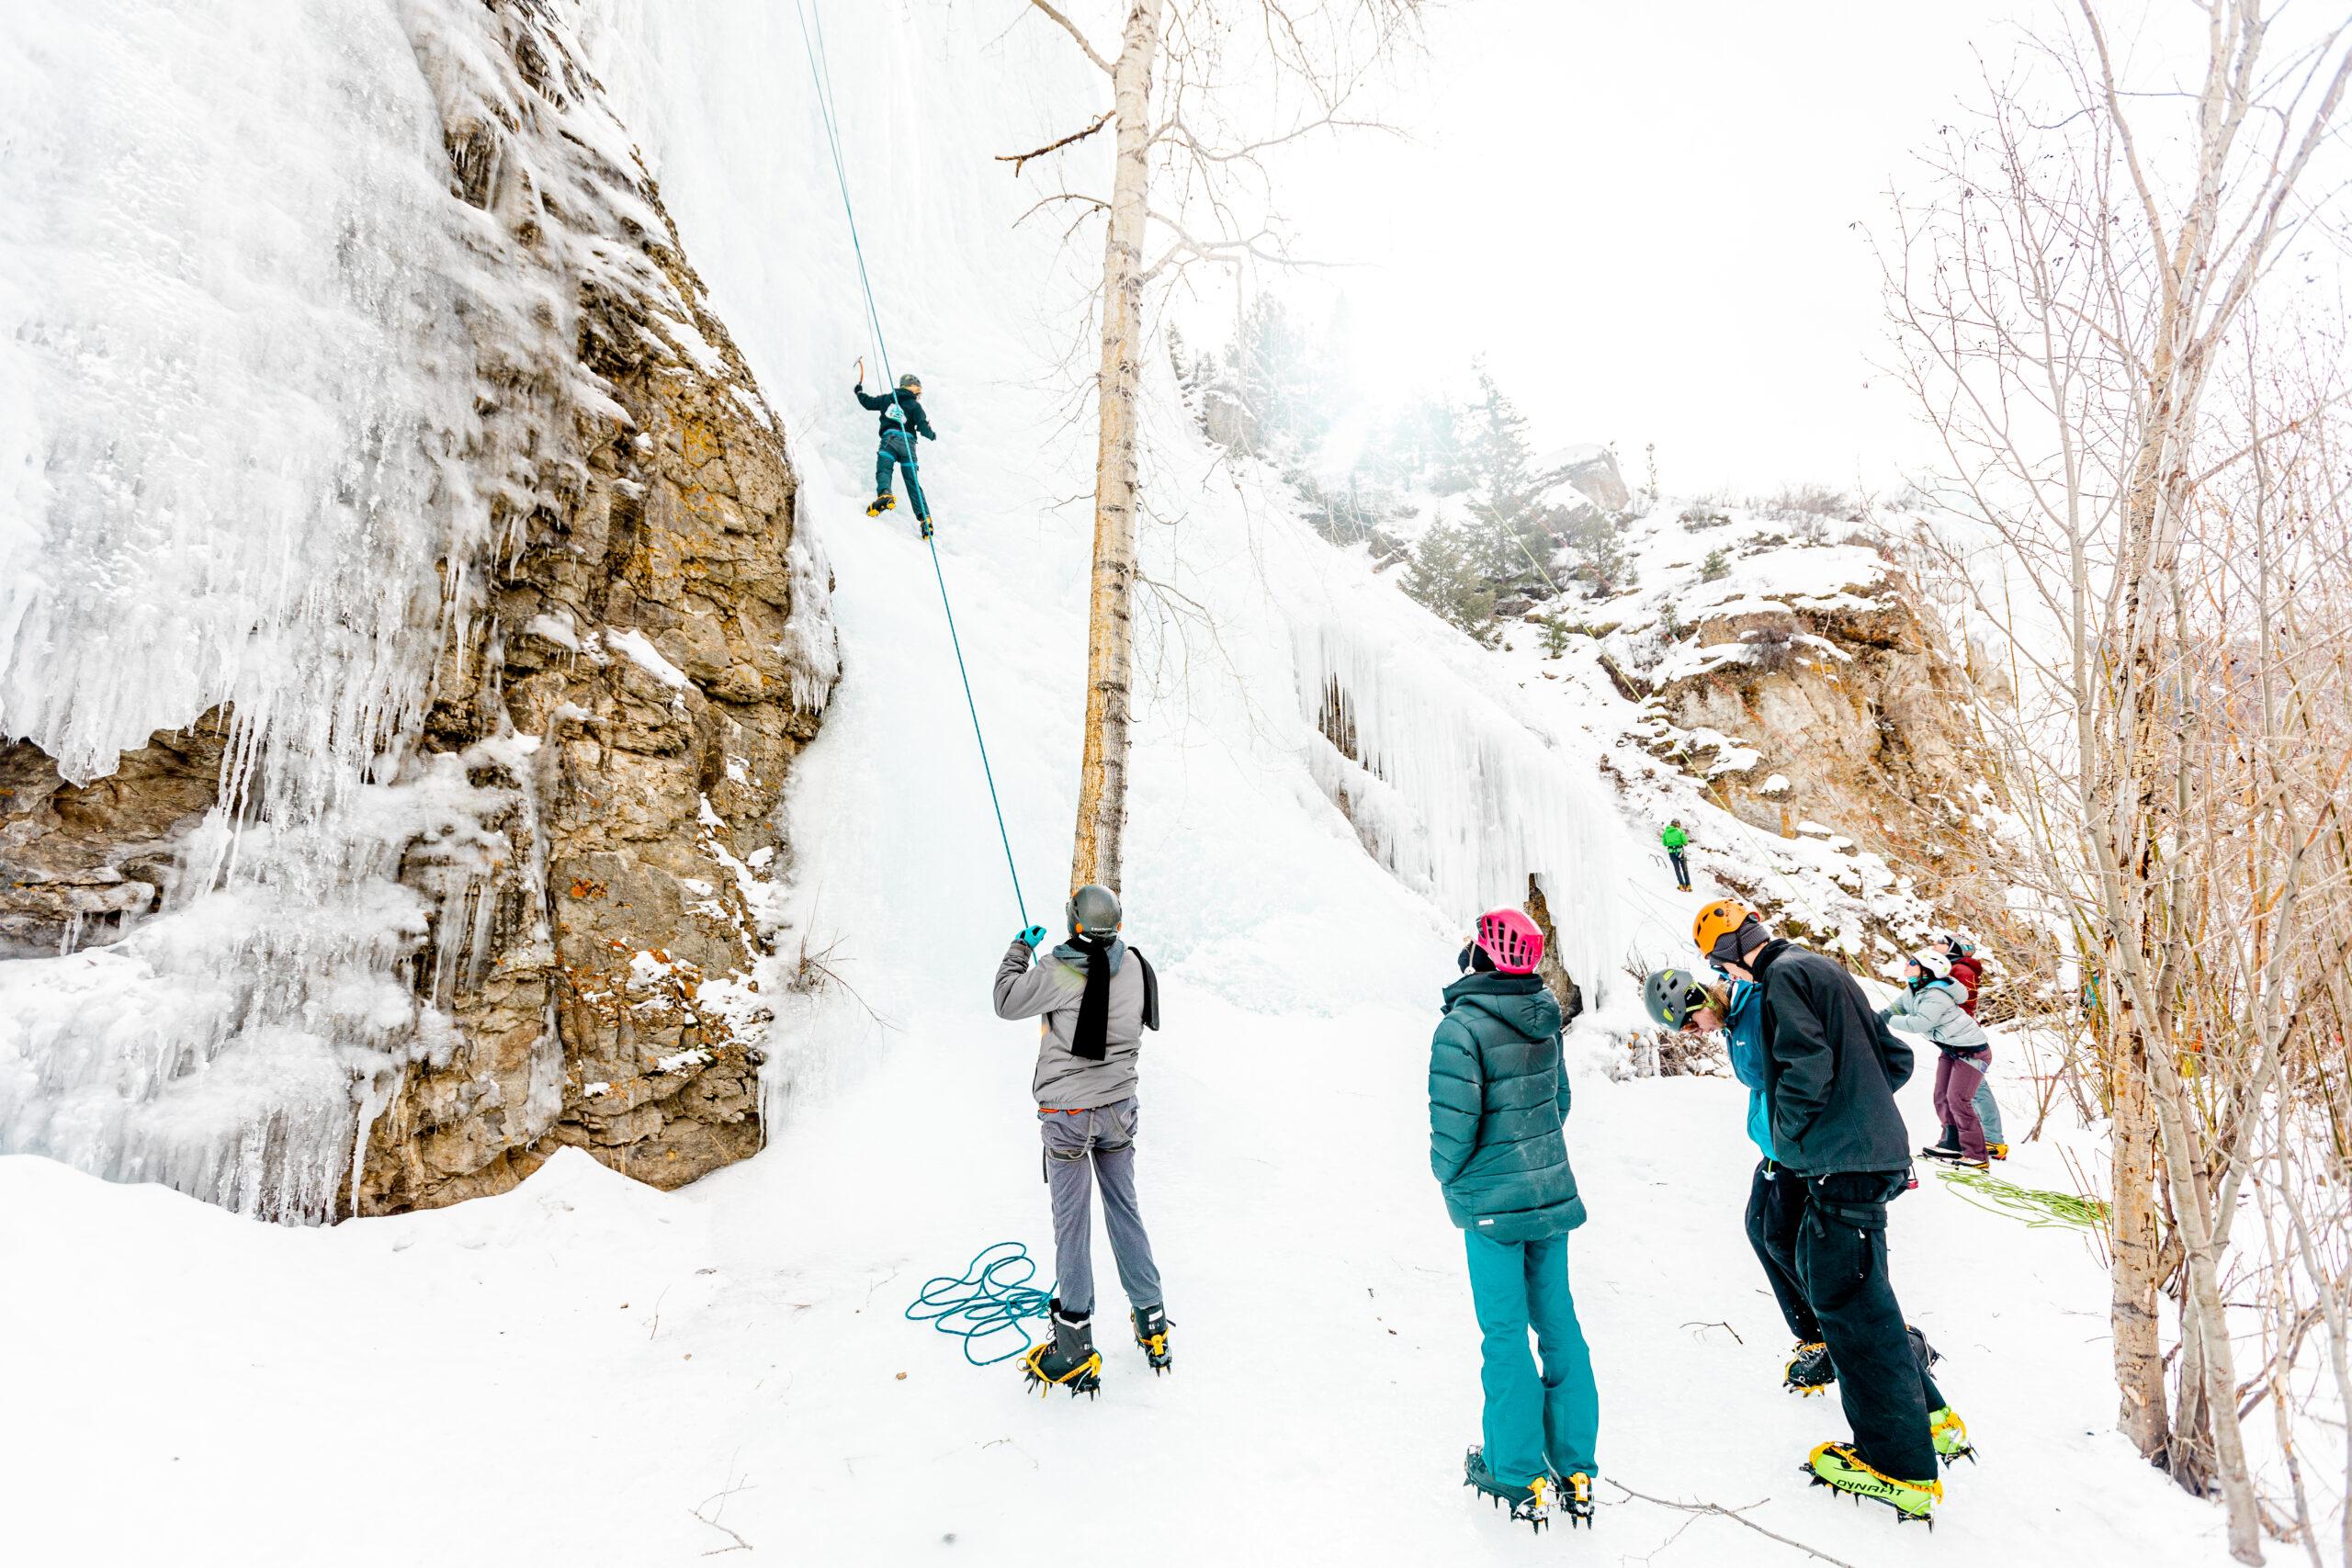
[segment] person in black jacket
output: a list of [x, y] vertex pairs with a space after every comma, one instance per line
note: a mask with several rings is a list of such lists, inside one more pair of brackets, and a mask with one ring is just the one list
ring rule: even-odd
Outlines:
[[1887, 1502], [1906, 1517], [1926, 1518], [1942, 1495], [1938, 1466], [1969, 1453], [1965, 1429], [1915, 1353], [1887, 1272], [1886, 1204], [1909, 1186], [1909, 1138], [1893, 1095], [1912, 1074], [1913, 1054], [1886, 1029], [1852, 976], [1835, 961], [1770, 935], [1754, 912], [1721, 900], [1702, 910], [1693, 931], [1709, 961], [1758, 986], [1764, 1008], [1763, 1079], [1777, 1159], [1805, 1183], [1808, 1202], [1796, 1244], [1797, 1274], [1832, 1359], [1853, 1443], [1817, 1445], [1807, 1464], [1816, 1479], [1845, 1491]]
[[922, 381], [911, 372], [899, 377], [898, 389], [879, 396], [867, 395], [863, 385], [864, 363], [861, 359], [855, 394], [864, 408], [880, 413], [875, 499], [866, 511], [870, 517], [894, 507], [893, 466], [905, 472], [910, 500], [926, 537], [930, 535], [930, 513], [919, 481], [915, 446], [916, 437], [936, 440], [936, 435], [921, 404]]

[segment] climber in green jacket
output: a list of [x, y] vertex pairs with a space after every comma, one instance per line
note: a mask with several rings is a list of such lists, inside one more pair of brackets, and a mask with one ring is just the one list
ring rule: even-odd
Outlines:
[[[1484, 1440], [1465, 1456], [1464, 1483], [1511, 1507], [1512, 1516], [1541, 1529], [1556, 1505], [1576, 1523], [1590, 1523], [1599, 1405], [1589, 1352], [1576, 1314], [1567, 1269], [1566, 1234], [1586, 1218], [1562, 1134], [1570, 1098], [1563, 1056], [1560, 1009], [1534, 970], [1543, 950], [1542, 931], [1518, 908], [1501, 908], [1485, 914], [1459, 962], [1467, 973], [1444, 991], [1444, 1014], [1432, 1038], [1430, 1071], [1430, 1162], [1453, 1223], [1464, 1230], [1475, 1310], [1483, 1336]], [[1531, 1326], [1542, 1361], [1540, 1375], [1528, 1346]]]
[[1692, 891], [1685, 852], [1690, 838], [1678, 819], [1672, 819], [1661, 834], [1661, 841], [1668, 853], [1680, 891]]

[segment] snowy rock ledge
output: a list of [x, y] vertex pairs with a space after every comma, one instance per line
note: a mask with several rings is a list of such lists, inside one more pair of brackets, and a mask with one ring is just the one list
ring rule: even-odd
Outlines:
[[[0, 770], [0, 939], [1, 1151], [44, 1153], [116, 1179], [161, 1180], [243, 1212], [296, 1222], [429, 1206], [510, 1188], [565, 1145], [666, 1188], [756, 1151], [766, 1007], [754, 975], [776, 941], [779, 795], [840, 675], [828, 565], [797, 524], [783, 429], [693, 271], [656, 189], [577, 51], [571, 11], [514, 0], [396, 0], [383, 26], [298, 28], [218, 90], [299, 96], [307, 50], [378, 85], [366, 95], [321, 80], [300, 136], [266, 140], [330, 194], [361, 181], [398, 221], [259, 230], [277, 251], [171, 229], [180, 209], [108, 215], [223, 254], [215, 271], [284, 292], [280, 307], [220, 311], [217, 324], [260, 347], [182, 357], [215, 376], [313, 347], [328, 385], [365, 395], [341, 426], [284, 427], [267, 464], [289, 481], [222, 513], [101, 513], [109, 496], [204, 497], [236, 478], [231, 434], [183, 446], [220, 455], [167, 491], [162, 457], [113, 444], [134, 475], [65, 490], [20, 590], [34, 596], [26, 624], [96, 627], [115, 679], [98, 683], [14, 650]], [[102, 147], [212, 113], [207, 94], [153, 92], [91, 132]], [[141, 349], [122, 289], [35, 301], [36, 312]], [[266, 385], [198, 387], [194, 405], [240, 408], [241, 430], [268, 427]], [[177, 410], [90, 407], [94, 431], [174, 423]], [[104, 577], [70, 573], [100, 528], [117, 536]], [[277, 189], [287, 177], [246, 167], [238, 185]]]

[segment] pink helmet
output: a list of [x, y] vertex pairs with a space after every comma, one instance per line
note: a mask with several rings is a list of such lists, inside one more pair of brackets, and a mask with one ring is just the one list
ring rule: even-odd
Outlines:
[[1544, 951], [1544, 936], [1532, 920], [1521, 909], [1507, 907], [1487, 912], [1478, 919], [1476, 945], [1486, 953], [1499, 972], [1517, 975], [1533, 974]]

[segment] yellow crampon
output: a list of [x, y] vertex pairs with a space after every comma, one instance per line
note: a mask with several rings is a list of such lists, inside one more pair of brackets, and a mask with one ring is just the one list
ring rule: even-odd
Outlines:
[[1825, 1391], [1828, 1381], [1807, 1382], [1800, 1382], [1797, 1377], [1797, 1368], [1818, 1352], [1826, 1356], [1826, 1347], [1821, 1341], [1798, 1344], [1784, 1369], [1784, 1388], [1808, 1397], [1821, 1395]]
[[1975, 1462], [1975, 1452], [1969, 1439], [1965, 1421], [1948, 1405], [1930, 1414], [1930, 1435], [1938, 1457], [1947, 1467], [1963, 1457]]
[[1559, 1479], [1559, 1506], [1567, 1517], [1571, 1530], [1580, 1524], [1589, 1529], [1593, 1522], [1591, 1494], [1591, 1479], [1589, 1473], [1578, 1470]]
[[1086, 1359], [1077, 1363], [1058, 1377], [1048, 1377], [1042, 1366], [1043, 1356], [1051, 1347], [1051, 1340], [1033, 1345], [1021, 1359], [1027, 1381], [1036, 1385], [1039, 1397], [1043, 1398], [1056, 1386], [1068, 1387], [1073, 1396], [1082, 1392], [1091, 1395], [1099, 1393], [1101, 1358], [1099, 1353], [1090, 1354]]
[[1834, 1442], [1823, 1442], [1813, 1450], [1804, 1467], [1816, 1484], [1826, 1485], [1858, 1498], [1868, 1497], [1886, 1503], [1896, 1510], [1900, 1518], [1932, 1523], [1931, 1508], [1944, 1499], [1941, 1480], [1905, 1481], [1890, 1476], [1861, 1460], [1849, 1445]]

